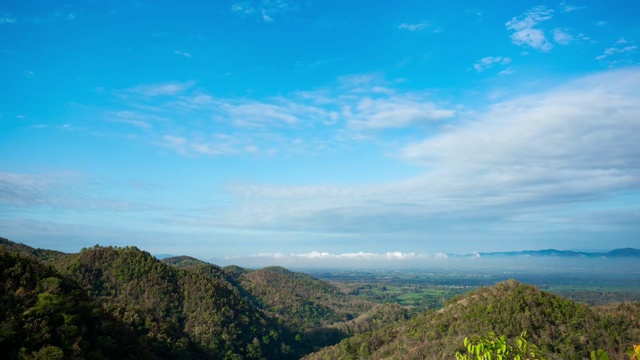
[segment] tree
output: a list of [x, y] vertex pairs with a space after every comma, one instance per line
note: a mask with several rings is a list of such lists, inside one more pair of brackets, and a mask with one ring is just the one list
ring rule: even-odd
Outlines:
[[468, 353], [466, 354], [456, 353], [456, 360], [544, 360], [545, 358], [535, 344], [530, 344], [526, 339], [527, 335], [525, 331], [516, 339], [515, 346], [511, 345], [506, 336], [502, 335], [498, 337], [495, 333], [491, 332], [485, 337], [474, 337], [473, 339], [465, 338], [464, 345]]

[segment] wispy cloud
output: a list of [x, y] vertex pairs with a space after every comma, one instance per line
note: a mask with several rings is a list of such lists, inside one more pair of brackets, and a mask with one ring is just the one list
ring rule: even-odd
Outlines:
[[378, 129], [401, 128], [425, 122], [435, 121], [450, 118], [455, 115], [455, 110], [439, 106], [425, 98], [414, 98], [403, 96], [391, 96], [377, 99], [366, 97], [358, 101], [355, 106], [345, 106], [343, 109], [343, 115], [351, 127], [357, 129]]
[[143, 129], [150, 129], [154, 126], [151, 123], [165, 120], [151, 114], [149, 114], [132, 111], [122, 110], [124, 111], [108, 112], [104, 115], [108, 122], [109, 121], [119, 123], [123, 123], [127, 124]]
[[147, 84], [138, 86], [125, 90], [126, 93], [131, 93], [150, 97], [163, 96], [169, 96], [179, 94], [192, 87], [196, 83], [192, 82], [169, 82], [167, 83]]
[[497, 56], [499, 57], [484, 57], [474, 64], [474, 69], [478, 72], [482, 72], [498, 64], [501, 65], [507, 65], [511, 63], [512, 59], [507, 57], [503, 57]]
[[1, 12], [0, 13], [0, 25], [12, 24], [16, 24], [17, 22], [17, 20], [9, 14]]
[[543, 6], [539, 6], [531, 9], [522, 15], [513, 18], [505, 24], [507, 29], [514, 31], [511, 36], [512, 41], [515, 45], [522, 46], [527, 46], [540, 51], [546, 52], [551, 50], [553, 46], [547, 39], [543, 30], [535, 27], [542, 22], [551, 19], [554, 11]]
[[417, 23], [403, 23], [398, 26], [400, 30], [401, 29], [411, 31], [418, 31], [423, 30], [432, 26], [431, 22], [424, 20], [421, 21]]
[[193, 54], [179, 50], [175, 50], [174, 53], [174, 54], [188, 58], [191, 58]]
[[[146, 131], [138, 135], [138, 140], [173, 150], [183, 155], [194, 156], [213, 156], [250, 153], [270, 155], [279, 151], [288, 152], [319, 147], [332, 146], [339, 139], [356, 138], [364, 132], [421, 126], [452, 118], [456, 115], [455, 107], [439, 105], [431, 94], [418, 92], [399, 92], [393, 88], [394, 84], [373, 73], [340, 77], [335, 85], [308, 91], [260, 99], [234, 98], [218, 98], [194, 86], [195, 82], [169, 82], [153, 84], [142, 84], [131, 88], [112, 91], [121, 107], [102, 112], [105, 121], [125, 123]], [[294, 143], [280, 133], [285, 130], [298, 140]], [[190, 132], [185, 132], [184, 123], [189, 123]]]
[[596, 57], [596, 59], [605, 63], [610, 66], [613, 66], [622, 64], [627, 65], [635, 63], [629, 56], [629, 54], [634, 53], [638, 50], [638, 46], [634, 45], [632, 41], [627, 40], [623, 38], [620, 38], [615, 45], [604, 50], [603, 54]]
[[101, 197], [97, 195], [104, 190], [104, 184], [93, 182], [80, 173], [70, 172], [46, 173], [35, 174], [0, 172], [0, 211], [10, 209], [13, 213], [25, 208], [33, 211], [53, 209], [62, 209], [72, 211], [133, 211], [157, 209], [155, 206], [107, 197]]
[[54, 11], [40, 16], [27, 16], [29, 17], [22, 16], [16, 17], [4, 12], [0, 12], [0, 25], [11, 24], [45, 24], [52, 23], [60, 21], [72, 21], [76, 19], [76, 14], [69, 12]]
[[184, 136], [168, 135], [162, 136], [161, 140], [156, 143], [160, 146], [169, 148], [180, 154], [188, 156], [197, 156], [201, 155], [208, 156], [232, 155], [244, 152], [251, 152], [247, 147], [246, 140], [241, 142], [241, 139], [232, 136], [221, 134], [216, 134], [207, 136], [198, 135], [188, 138]]
[[52, 185], [53, 182], [51, 178], [37, 175], [4, 172], [0, 174], [0, 204], [16, 206], [40, 204], [46, 201], [48, 190]]
[[571, 29], [565, 28], [555, 28], [553, 31], [553, 38], [556, 43], [562, 45], [569, 45], [577, 41], [586, 41], [590, 38], [581, 33], [577, 34], [575, 36], [571, 34]]
[[256, 9], [252, 3], [253, 2], [247, 1], [238, 1], [240, 2], [236, 2], [231, 5], [231, 11], [237, 13], [243, 14], [246, 15], [250, 15], [256, 13]]
[[584, 9], [587, 7], [585, 6], [578, 6], [570, 5], [565, 2], [561, 2], [558, 6], [561, 11], [564, 12], [571, 12]]
[[265, 22], [269, 23], [275, 21], [275, 17], [287, 14], [297, 10], [297, 7], [293, 5], [288, 1], [284, 0], [250, 0], [248, 1], [242, 1], [234, 2], [231, 6], [231, 12], [249, 17], [258, 16]]
[[243, 201], [241, 206], [216, 214], [216, 222], [240, 228], [348, 233], [367, 233], [416, 231], [426, 236], [448, 232], [450, 236], [456, 232], [457, 223], [472, 227], [476, 226], [490, 232], [506, 227], [531, 230], [532, 222], [523, 223], [514, 216], [540, 212], [543, 208], [549, 215], [578, 203], [583, 210], [568, 220], [574, 222], [587, 221], [579, 215], [599, 210], [599, 201], [640, 189], [640, 133], [639, 71], [628, 70], [589, 77], [550, 91], [500, 102], [442, 134], [404, 145], [398, 155], [425, 168], [425, 174], [401, 181], [375, 185], [341, 186], [334, 185], [292, 186], [238, 184], [232, 189]]
[[553, 37], [555, 42], [562, 45], [567, 45], [574, 41], [574, 37], [570, 34], [564, 30], [556, 28], [553, 32]]

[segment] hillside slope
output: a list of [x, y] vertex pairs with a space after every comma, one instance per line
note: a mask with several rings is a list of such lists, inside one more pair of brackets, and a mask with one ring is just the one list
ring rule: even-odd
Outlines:
[[0, 237], [0, 246], [9, 251], [31, 256], [44, 261], [49, 261], [54, 262], [64, 258], [69, 255], [68, 254], [58, 251], [46, 249], [34, 248], [20, 243], [16, 243], [5, 238]]
[[512, 280], [487, 288], [481, 288], [451, 300], [445, 308], [439, 311], [426, 313], [408, 321], [392, 325], [376, 331], [355, 336], [306, 357], [307, 360], [330, 359], [452, 359], [457, 351], [461, 351], [464, 338], [493, 332], [513, 338], [525, 331], [529, 332], [531, 341], [539, 345], [549, 359], [579, 359], [588, 358], [589, 350], [603, 349], [609, 353], [612, 359], [624, 359], [623, 351], [640, 338], [640, 303], [629, 303], [601, 309], [574, 302]]
[[148, 253], [133, 247], [120, 248], [96, 246], [71, 255], [57, 265], [60, 270], [73, 278], [94, 297], [98, 299], [106, 310], [127, 324], [139, 335], [155, 346], [164, 348], [167, 354], [177, 354], [192, 343], [204, 351], [206, 357], [215, 359], [254, 358], [296, 358], [296, 354], [288, 344], [292, 341], [289, 333], [275, 324], [261, 311], [245, 301], [228, 284], [205, 274], [179, 269], [157, 260]]
[[374, 304], [346, 295], [334, 286], [326, 282], [314, 278], [306, 274], [290, 271], [281, 267], [269, 267], [247, 273], [243, 277], [243, 285], [260, 303], [265, 309], [301, 330], [308, 330], [315, 327], [324, 326], [337, 322], [347, 321], [372, 308]]
[[0, 245], [0, 347], [4, 359], [34, 358], [38, 359], [89, 358], [94, 359], [117, 358], [123, 359], [144, 358], [150, 359], [162, 358], [163, 350], [143, 341], [125, 324], [104, 311], [99, 304], [87, 296], [82, 288], [74, 281], [33, 257], [20, 252], [12, 252], [6, 247]]
[[[188, 271], [213, 277], [226, 285], [249, 303], [262, 310], [280, 324], [302, 336], [298, 338], [298, 344], [309, 352], [324, 346], [334, 344], [352, 334], [352, 329], [357, 328], [353, 324], [349, 327], [341, 325], [375, 308], [373, 303], [361, 300], [346, 294], [327, 282], [316, 279], [306, 274], [292, 271], [279, 267], [269, 267], [258, 270], [249, 270], [234, 266], [222, 268], [188, 257], [182, 256], [162, 260], [163, 262]], [[401, 310], [390, 307], [376, 307], [376, 314], [366, 317], [358, 322], [360, 328], [378, 329], [384, 320], [396, 319]]]

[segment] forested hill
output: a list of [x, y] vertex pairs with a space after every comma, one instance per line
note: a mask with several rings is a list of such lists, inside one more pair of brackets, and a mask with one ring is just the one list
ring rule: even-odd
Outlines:
[[372, 308], [374, 304], [344, 294], [334, 286], [326, 282], [318, 280], [302, 273], [296, 273], [280, 267], [269, 267], [247, 273], [243, 278], [243, 286], [253, 294], [261, 306], [278, 317], [293, 325], [301, 331], [310, 331], [311, 329], [329, 325], [333, 323], [347, 321]]
[[[78, 346], [83, 346], [85, 328], [93, 329], [96, 325], [86, 324], [84, 318], [75, 316], [78, 311], [73, 304], [91, 305], [98, 310], [81, 310], [99, 318], [112, 319], [126, 331], [112, 330], [119, 334], [127, 334], [122, 343], [119, 336], [109, 337], [108, 342], [103, 334], [89, 335], [96, 337], [98, 344], [88, 347], [102, 353], [102, 348], [111, 349], [136, 348], [147, 353], [144, 357], [197, 359], [298, 358], [300, 354], [295, 342], [295, 334], [278, 324], [239, 296], [234, 289], [210, 276], [175, 268], [159, 261], [146, 252], [133, 248], [95, 247], [62, 257], [53, 262], [44, 263], [17, 246], [1, 246], [3, 254], [21, 264], [30, 264], [21, 272], [10, 262], [3, 260], [2, 304], [11, 304], [11, 309], [27, 309], [16, 314], [3, 312], [1, 329], [10, 329], [11, 336], [5, 337], [6, 333], [0, 333], [0, 341], [14, 353], [26, 352], [27, 356], [50, 345], [64, 352], [64, 358], [72, 357]], [[66, 312], [55, 316], [61, 319], [51, 320], [52, 305], [48, 302], [40, 304], [40, 299], [49, 299], [53, 293], [49, 284], [52, 280], [69, 284], [70, 290], [54, 303], [70, 307]], [[40, 276], [31, 269], [47, 268], [47, 274]], [[18, 315], [27, 313], [34, 314], [34, 318], [25, 318]], [[29, 287], [14, 285], [30, 280]], [[16, 321], [27, 323], [16, 327]], [[39, 334], [36, 339], [32, 339], [34, 331]], [[9, 248], [21, 250], [10, 253]], [[141, 345], [124, 346], [130, 343]]]
[[326, 282], [280, 268], [270, 268], [254, 271], [233, 266], [224, 268], [187, 257], [168, 258], [160, 261], [149, 254], [134, 247], [91, 247], [73, 255], [31, 247], [0, 238], [2, 279], [1, 290], [0, 347], [14, 358], [46, 355], [47, 359], [57, 354], [65, 358], [91, 353], [89, 357], [124, 358], [109, 355], [124, 351], [137, 358], [226, 359], [296, 359], [322, 346], [335, 343], [349, 334], [330, 324], [353, 318], [372, 308], [372, 304], [344, 294]]
[[[300, 336], [299, 345], [309, 351], [338, 342], [350, 334], [347, 328], [338, 325], [353, 319], [373, 309], [375, 304], [346, 294], [327, 282], [316, 279], [304, 273], [294, 272], [281, 267], [269, 267], [257, 270], [246, 269], [236, 266], [232, 266], [223, 268], [188, 257], [181, 256], [161, 260], [166, 263], [191, 272], [209, 275], [225, 283], [245, 300]], [[397, 318], [397, 313], [409, 313], [404, 309], [400, 310], [389, 306], [385, 319]], [[378, 321], [378, 327], [383, 323]]]
[[334, 359], [452, 359], [457, 351], [463, 351], [464, 337], [482, 336], [492, 332], [513, 338], [527, 330], [532, 342], [538, 344], [549, 360], [581, 359], [588, 358], [590, 350], [603, 349], [614, 359], [625, 359], [624, 350], [640, 339], [640, 303], [626, 303], [605, 307], [593, 308], [540, 290], [534, 287], [511, 280], [492, 287], [481, 288], [450, 300], [445, 308], [437, 312], [431, 311], [408, 321], [388, 326], [382, 329], [349, 338], [336, 345], [307, 356], [307, 360]]
[[257, 270], [246, 269], [235, 266], [224, 268], [185, 256], [162, 259], [163, 262], [188, 271], [209, 275], [225, 283], [236, 290], [243, 298], [298, 331], [303, 332], [322, 327], [338, 322], [347, 321], [373, 308], [374, 304], [345, 294], [334, 286], [327, 282], [316, 279], [304, 273], [294, 272], [281, 267], [268, 267]]
[[22, 244], [13, 242], [5, 238], [0, 237], [0, 247], [2, 247], [13, 252], [20, 253], [24, 255], [28, 255], [45, 261], [54, 261], [59, 260], [69, 255], [62, 252], [53, 250], [43, 249], [38, 249]]
[[[121, 320], [107, 312], [95, 301], [85, 294], [84, 290], [73, 280], [33, 257], [21, 253], [8, 251], [5, 246], [0, 246], [0, 347], [3, 359], [19, 359], [23, 358], [44, 359], [66, 359], [70, 358], [105, 359], [159, 358], [158, 354], [161, 350], [146, 342]], [[194, 355], [198, 353], [196, 349], [190, 349]]]

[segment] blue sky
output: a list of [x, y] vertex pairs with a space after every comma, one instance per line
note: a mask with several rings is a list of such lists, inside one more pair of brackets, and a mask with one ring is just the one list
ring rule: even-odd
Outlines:
[[640, 5], [639, 1], [489, 1], [256, 1], [11, 1], [0, 3], [0, 236], [33, 246], [73, 252], [90, 245], [134, 245], [154, 253], [185, 254], [222, 263], [277, 264], [431, 261], [450, 253], [552, 248], [569, 249], [605, 249], [640, 246]]

